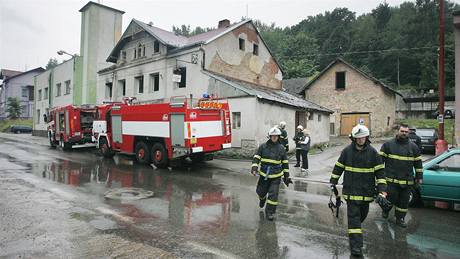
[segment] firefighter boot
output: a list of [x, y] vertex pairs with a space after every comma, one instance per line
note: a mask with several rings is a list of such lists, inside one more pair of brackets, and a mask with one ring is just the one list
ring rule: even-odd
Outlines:
[[359, 247], [354, 247], [352, 248], [351, 249], [351, 255], [355, 257], [363, 257], [362, 249]]
[[273, 221], [275, 218], [275, 214], [273, 213], [269, 213], [267, 214], [267, 218], [269, 221]]
[[296, 167], [300, 167], [300, 163], [298, 162], [293, 166]]
[[387, 210], [383, 209], [382, 212], [382, 217], [385, 219], [387, 219], [389, 215], [390, 210]]
[[259, 207], [262, 208], [264, 208], [266, 202], [266, 198], [262, 199], [260, 199], [259, 203]]
[[396, 225], [397, 225], [403, 228], [407, 228], [407, 224], [404, 219], [405, 218], [396, 218]]

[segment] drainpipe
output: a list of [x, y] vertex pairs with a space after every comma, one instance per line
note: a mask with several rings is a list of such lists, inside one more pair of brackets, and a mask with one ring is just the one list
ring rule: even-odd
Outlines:
[[439, 0], [439, 59], [438, 63], [439, 63], [438, 67], [439, 71], [439, 113], [438, 117], [439, 127], [439, 138], [436, 142], [436, 155], [440, 154], [444, 152], [448, 149], [448, 144], [444, 137], [444, 113], [445, 91], [445, 78], [444, 61], [445, 53], [444, 49], [445, 39], [445, 25], [444, 4], [444, 0]]

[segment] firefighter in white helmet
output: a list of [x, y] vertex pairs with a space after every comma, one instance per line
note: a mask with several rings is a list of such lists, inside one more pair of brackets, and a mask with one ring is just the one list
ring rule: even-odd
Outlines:
[[286, 151], [287, 152], [289, 151], [288, 136], [286, 129], [285, 131], [286, 123], [285, 121], [281, 121], [278, 126], [279, 130], [280, 128], [281, 133], [279, 141], [282, 144]]
[[293, 139], [296, 145], [296, 165], [295, 163], [294, 167], [300, 167], [301, 155], [301, 147], [300, 142], [303, 137], [304, 137], [303, 133], [303, 129], [304, 129], [302, 125], [298, 125], [297, 127], [297, 131]]
[[377, 183], [377, 189], [379, 193], [379, 199], [385, 199], [386, 193], [386, 183], [383, 162], [377, 151], [370, 145], [368, 128], [363, 125], [358, 125], [353, 128], [351, 133], [352, 143], [343, 150], [338, 160], [335, 164], [330, 180], [333, 189], [337, 193], [336, 184], [343, 173], [344, 175], [342, 195], [347, 203], [348, 233], [351, 253], [354, 256], [362, 256], [363, 238], [363, 232], [361, 225], [367, 216], [369, 209], [369, 203], [373, 201]]
[[260, 200], [259, 205], [260, 209], [265, 207], [266, 218], [273, 221], [278, 201], [279, 186], [281, 182], [281, 176], [287, 187], [292, 181], [289, 176], [289, 168], [287, 156], [285, 149], [279, 142], [279, 138], [281, 134], [280, 129], [274, 127], [269, 130], [269, 140], [261, 145], [259, 147], [256, 154], [254, 156], [251, 171], [253, 175], [259, 174], [259, 178], [256, 190]]

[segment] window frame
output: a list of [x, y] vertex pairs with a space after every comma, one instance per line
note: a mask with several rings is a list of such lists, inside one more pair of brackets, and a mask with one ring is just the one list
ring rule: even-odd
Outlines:
[[71, 80], [67, 80], [64, 82], [65, 86], [65, 94], [63, 95], [69, 95], [71, 92]]
[[254, 43], [253, 44], [253, 55], [258, 56], [259, 54], [259, 45]]
[[245, 51], [245, 39], [241, 38], [239, 38], [239, 50], [244, 51]]
[[57, 97], [61, 96], [62, 90], [61, 92], [62, 85], [61, 83], [57, 83], [56, 86], [56, 97]]
[[[135, 78], [136, 84], [136, 88], [137, 94], [143, 94], [144, 92], [144, 75], [139, 75], [141, 76], [136, 76]], [[141, 84], [140, 84], [142, 81], [142, 91], [140, 91]]]
[[[336, 71], [335, 76], [336, 74], [335, 81], [335, 89], [338, 90], [345, 90], [346, 88], [346, 71]], [[343, 75], [343, 87], [341, 86], [339, 86], [339, 79], [340, 81], [339, 76], [342, 75]]]
[[241, 129], [241, 112], [232, 112], [232, 130], [237, 130]]

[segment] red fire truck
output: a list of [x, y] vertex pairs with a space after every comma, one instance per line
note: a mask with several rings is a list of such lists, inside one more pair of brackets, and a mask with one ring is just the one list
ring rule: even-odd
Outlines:
[[48, 136], [50, 141], [50, 145], [54, 147], [59, 144], [59, 145], [63, 150], [67, 150], [67, 149], [85, 146], [96, 146], [92, 141], [92, 128], [97, 109], [95, 106], [89, 105], [76, 106], [70, 105], [61, 107], [56, 107], [49, 111], [49, 115], [45, 119], [48, 123]]
[[205, 160], [213, 152], [231, 147], [231, 133], [229, 107], [227, 102], [222, 99], [212, 99], [208, 98], [197, 100], [184, 97], [171, 97], [170, 102], [156, 103], [134, 103], [134, 99], [130, 98], [123, 103], [112, 103], [99, 106], [96, 118], [93, 124], [93, 137], [101, 154], [107, 157], [111, 157], [117, 152], [135, 154], [136, 159], [139, 163], [148, 164], [152, 162], [156, 167], [163, 168], [167, 166], [171, 160], [177, 161], [184, 158], [189, 157], [193, 160]]

